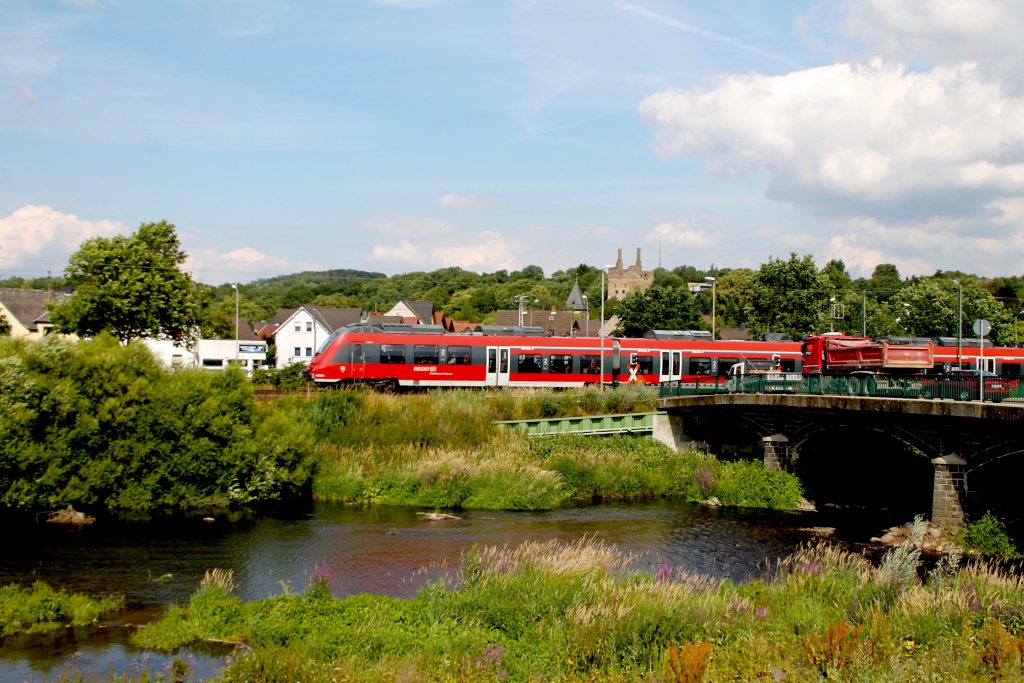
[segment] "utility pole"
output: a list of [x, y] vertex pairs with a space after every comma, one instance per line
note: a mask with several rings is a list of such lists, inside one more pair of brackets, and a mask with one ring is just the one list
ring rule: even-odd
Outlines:
[[521, 328], [524, 323], [524, 304], [529, 299], [529, 295], [525, 294], [520, 294], [511, 298], [518, 305], [518, 324]]

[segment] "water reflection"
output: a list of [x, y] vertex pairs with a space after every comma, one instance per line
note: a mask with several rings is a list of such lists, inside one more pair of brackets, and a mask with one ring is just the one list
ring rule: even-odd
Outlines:
[[[392, 507], [356, 508], [322, 503], [298, 518], [249, 517], [221, 518], [210, 524], [199, 519], [174, 522], [102, 524], [76, 529], [29, 525], [13, 528], [0, 567], [0, 584], [42, 581], [69, 591], [94, 595], [112, 592], [124, 593], [132, 611], [120, 616], [114, 626], [151, 620], [165, 605], [183, 601], [196, 590], [206, 569], [233, 569], [238, 595], [248, 601], [282, 593], [285, 585], [296, 591], [304, 590], [314, 569], [331, 576], [337, 597], [364, 592], [410, 597], [427, 581], [457, 570], [460, 554], [474, 544], [515, 546], [524, 541], [577, 540], [586, 534], [637, 556], [637, 566], [653, 572], [666, 560], [674, 569], [738, 580], [761, 574], [765, 560], [786, 555], [808, 536], [799, 528], [817, 523], [806, 515], [722, 510], [681, 503], [652, 503], [641, 505], [609, 505], [540, 512], [466, 511], [458, 519], [429, 522], [416, 515], [416, 509]], [[125, 664], [130, 657], [126, 628], [96, 630], [86, 639], [79, 630], [70, 630], [68, 642], [30, 645], [9, 639], [0, 644], [0, 680], [22, 680], [27, 666], [56, 674], [73, 653], [95, 646], [99, 656], [91, 670], [108, 670], [107, 659]], [[115, 632], [120, 640], [103, 642]], [[209, 658], [197, 657], [204, 667]]]

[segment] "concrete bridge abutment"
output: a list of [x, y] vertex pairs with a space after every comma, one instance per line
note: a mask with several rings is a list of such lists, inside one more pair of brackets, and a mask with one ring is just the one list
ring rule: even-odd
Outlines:
[[694, 439], [686, 434], [683, 415], [671, 413], [659, 413], [654, 416], [654, 420], [652, 438], [668, 446], [677, 452], [692, 450], [707, 451], [708, 447], [707, 442]]

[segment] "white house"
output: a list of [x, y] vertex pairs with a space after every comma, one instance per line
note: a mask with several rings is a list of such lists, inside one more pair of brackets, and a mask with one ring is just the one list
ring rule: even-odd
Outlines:
[[210, 370], [221, 370], [233, 364], [238, 364], [249, 376], [256, 369], [266, 364], [267, 354], [267, 344], [264, 340], [241, 339], [237, 341], [233, 339], [199, 339], [191, 350], [179, 343], [172, 340], [145, 339], [144, 343], [163, 365], [170, 368], [200, 368]]
[[295, 363], [308, 364], [314, 354], [333, 331], [348, 324], [365, 320], [365, 312], [361, 309], [348, 309], [319, 307], [307, 304], [295, 309], [283, 309], [274, 317], [281, 320], [273, 334], [276, 348], [276, 367], [280, 369]]

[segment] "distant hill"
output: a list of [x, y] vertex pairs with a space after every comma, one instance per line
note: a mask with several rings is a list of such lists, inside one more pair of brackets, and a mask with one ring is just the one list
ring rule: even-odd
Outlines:
[[283, 275], [257, 280], [250, 284], [257, 286], [266, 286], [287, 288], [298, 285], [303, 285], [316, 287], [321, 286], [339, 286], [372, 279], [387, 279], [388, 276], [382, 273], [348, 269], [335, 269], [324, 271], [305, 271], [298, 273]]

